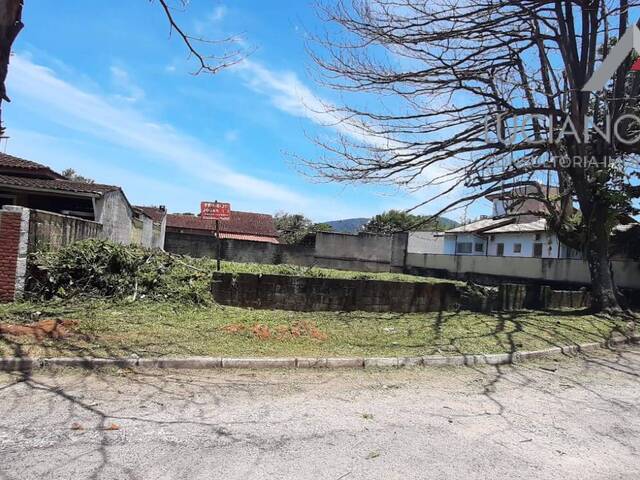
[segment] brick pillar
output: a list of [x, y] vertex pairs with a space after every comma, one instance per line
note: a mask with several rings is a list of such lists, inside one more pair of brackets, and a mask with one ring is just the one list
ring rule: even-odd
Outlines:
[[10, 302], [21, 297], [24, 291], [24, 284], [26, 272], [26, 267], [28, 240], [29, 210], [21, 207], [5, 206], [0, 212], [0, 302]]

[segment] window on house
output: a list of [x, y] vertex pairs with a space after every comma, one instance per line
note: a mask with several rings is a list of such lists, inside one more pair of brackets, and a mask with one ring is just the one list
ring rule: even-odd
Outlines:
[[533, 256], [538, 258], [542, 257], [543, 248], [543, 244], [541, 243], [534, 243], [533, 248]]
[[504, 256], [504, 243], [498, 243], [497, 246], [497, 256]]
[[522, 249], [522, 244], [518, 243], [517, 243], [513, 245], [513, 252], [516, 253], [521, 253]]
[[467, 254], [472, 253], [472, 243], [470, 242], [459, 242], [461, 243], [457, 243], [456, 250], [457, 253]]
[[482, 243], [475, 243], [475, 252], [479, 252], [480, 253], [484, 252], [484, 244]]
[[538, 241], [541, 239], [541, 234], [537, 233], [539, 234], [535, 234], [535, 240]]

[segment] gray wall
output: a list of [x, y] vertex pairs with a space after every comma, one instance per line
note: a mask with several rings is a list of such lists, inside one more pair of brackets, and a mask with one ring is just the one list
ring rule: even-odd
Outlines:
[[445, 254], [445, 237], [443, 232], [410, 232], [408, 235], [408, 252], [412, 253], [433, 254]]
[[155, 222], [153, 223], [152, 242], [152, 247], [162, 249], [166, 248], [165, 247], [166, 224], [167, 220], [166, 214], [159, 223]]
[[103, 225], [103, 229], [102, 234], [105, 239], [124, 244], [129, 244], [132, 236], [132, 219], [133, 213], [123, 193], [119, 190], [115, 190], [104, 194], [101, 198], [95, 200], [95, 204], [96, 220]]
[[[225, 260], [246, 263], [281, 264], [289, 264], [309, 266], [314, 263], [313, 246], [295, 246], [262, 242], [227, 239], [221, 239], [221, 258]], [[216, 257], [217, 242], [213, 236], [167, 231], [165, 237], [165, 251], [197, 257]]]
[[153, 247], [153, 220], [145, 215], [141, 215], [142, 225], [142, 230], [141, 245], [145, 247]]
[[229, 274], [215, 274], [212, 286], [212, 291], [215, 301], [221, 304], [264, 309], [279, 309], [295, 311], [361, 311], [384, 312], [430, 312], [457, 308], [460, 303], [461, 291], [453, 282], [432, 283], [415, 283], [368, 280], [356, 280], [275, 275]]
[[[221, 259], [245, 263], [288, 264], [370, 272], [388, 272], [390, 268], [392, 249], [392, 237], [367, 234], [353, 235], [330, 233], [317, 233], [314, 245], [292, 245], [225, 239], [221, 239]], [[196, 257], [216, 257], [216, 239], [212, 236], [166, 231], [165, 248], [168, 252], [190, 255]]]
[[97, 238], [101, 236], [103, 227], [99, 223], [74, 217], [36, 210], [31, 210], [29, 220], [29, 251], [32, 252], [41, 248], [56, 250], [73, 242], [93, 238]]
[[[420, 254], [408, 253], [407, 258], [407, 267], [421, 269], [426, 274], [448, 273], [451, 278], [463, 278], [469, 274], [534, 280], [541, 283], [561, 283], [583, 285], [590, 285], [590, 277], [587, 262], [582, 260], [564, 259], [553, 259], [506, 257], [439, 255]], [[636, 289], [640, 288], [640, 263], [628, 261], [612, 261], [615, 281], [619, 287]]]
[[390, 263], [391, 249], [391, 236], [386, 236], [363, 233], [356, 235], [320, 232], [316, 234], [315, 251], [316, 258], [321, 258], [351, 260], [368, 261], [384, 263]]

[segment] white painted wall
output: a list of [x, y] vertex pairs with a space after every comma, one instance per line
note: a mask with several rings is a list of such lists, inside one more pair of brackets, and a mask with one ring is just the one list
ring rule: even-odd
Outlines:
[[[407, 266], [446, 270], [453, 273], [473, 273], [515, 277], [538, 280], [577, 283], [588, 285], [591, 283], [588, 265], [585, 260], [561, 259], [513, 258], [449, 255], [409, 254], [407, 256]], [[616, 283], [619, 287], [640, 289], [640, 262], [618, 261], [613, 260], [612, 265]]]
[[[485, 249], [486, 249], [487, 238], [482, 236], [476, 235], [472, 233], [460, 233], [456, 234], [452, 234], [446, 235], [444, 243], [444, 254], [451, 255], [486, 255]], [[462, 243], [472, 243], [472, 249], [470, 253], [461, 253], [456, 247], [456, 245]], [[482, 244], [482, 252], [475, 252], [475, 244]]]
[[115, 242], [125, 244], [129, 244], [131, 239], [132, 223], [133, 213], [126, 200], [123, 194], [120, 190], [115, 190], [104, 194], [101, 198], [96, 199], [95, 204], [95, 212], [96, 222], [103, 224], [102, 237]]
[[[558, 250], [559, 242], [555, 235], [544, 232], [539, 232], [540, 240], [536, 240], [536, 232], [525, 232], [523, 233], [511, 233], [487, 234], [489, 241], [488, 256], [497, 256], [497, 246], [500, 242], [504, 244], [504, 256], [515, 257], [533, 257], [534, 243], [543, 243], [542, 258], [558, 258]], [[514, 247], [517, 243], [521, 245], [521, 253], [514, 252]]]

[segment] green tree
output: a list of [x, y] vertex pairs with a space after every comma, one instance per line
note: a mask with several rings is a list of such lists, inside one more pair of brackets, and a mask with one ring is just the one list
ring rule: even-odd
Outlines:
[[67, 168], [61, 172], [62, 176], [69, 180], [77, 182], [92, 184], [96, 182], [91, 178], [85, 177], [79, 174], [72, 168]]
[[430, 230], [441, 231], [446, 229], [438, 219], [430, 219], [424, 216], [410, 214], [406, 212], [392, 209], [377, 215], [372, 218], [363, 228], [365, 232], [381, 234], [392, 234], [399, 231], [412, 231], [421, 230], [426, 231]]
[[322, 223], [315, 223], [301, 214], [294, 214], [282, 212], [278, 212], [274, 217], [275, 224], [280, 236], [280, 242], [290, 244], [297, 244], [302, 243], [307, 236], [319, 232], [328, 232], [333, 230], [330, 225]]

